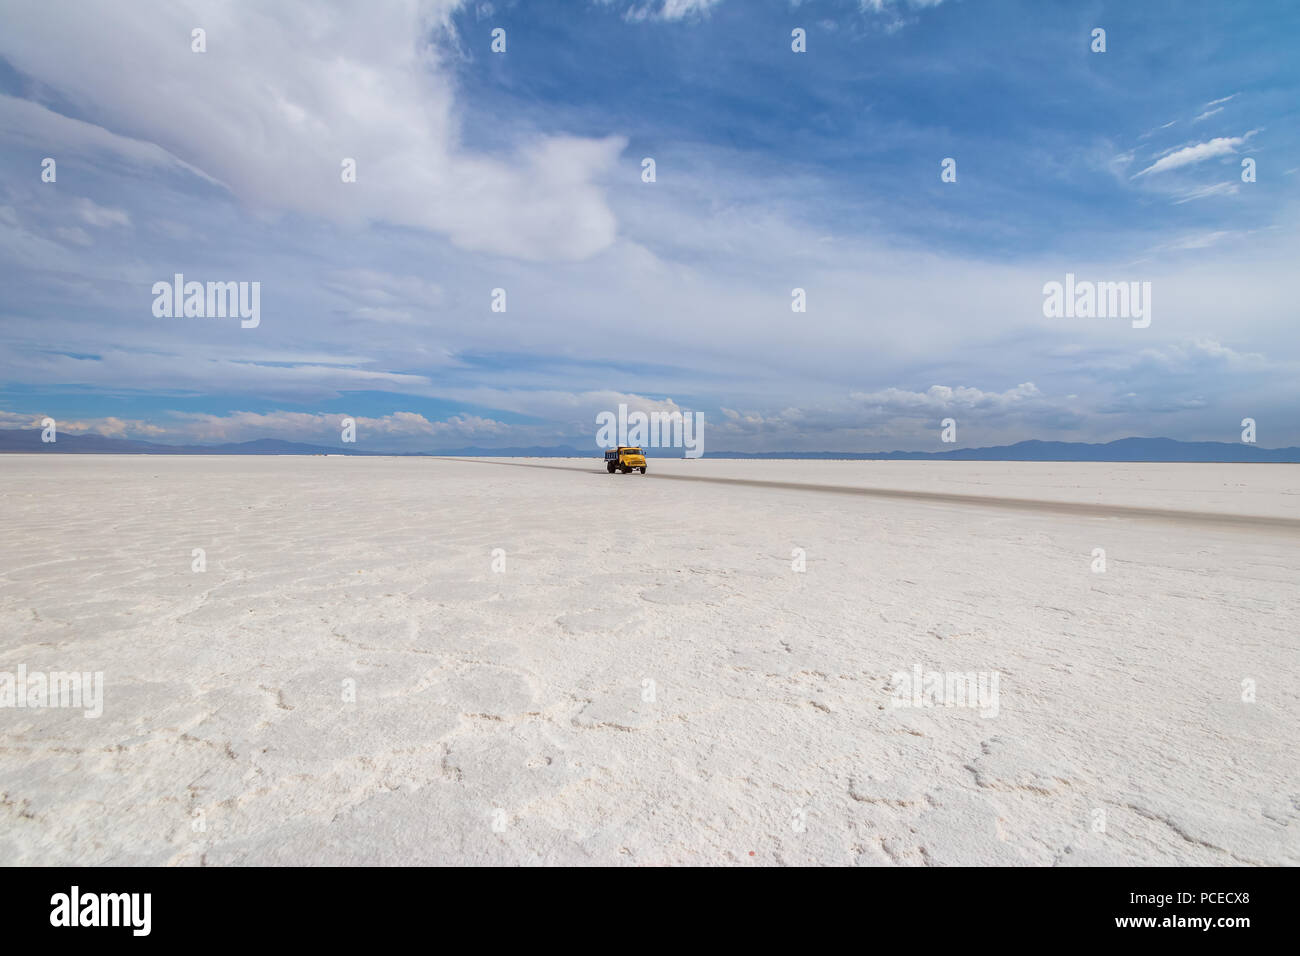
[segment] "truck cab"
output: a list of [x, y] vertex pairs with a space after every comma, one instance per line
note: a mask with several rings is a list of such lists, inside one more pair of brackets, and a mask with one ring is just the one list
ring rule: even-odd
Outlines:
[[616, 470], [620, 473], [627, 473], [638, 470], [643, 475], [647, 472], [646, 460], [640, 448], [632, 446], [620, 446], [605, 451], [604, 458], [608, 473], [613, 474]]

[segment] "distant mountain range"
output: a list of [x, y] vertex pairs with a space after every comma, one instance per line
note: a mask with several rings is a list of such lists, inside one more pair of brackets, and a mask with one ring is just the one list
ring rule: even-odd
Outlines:
[[[705, 458], [761, 459], [934, 460], [977, 461], [1218, 462], [1300, 463], [1300, 448], [1263, 449], [1251, 444], [1218, 442], [1184, 442], [1171, 439], [1131, 437], [1100, 444], [1030, 440], [1002, 446], [931, 452], [892, 451], [888, 452], [711, 452]], [[172, 455], [313, 455], [493, 457], [600, 457], [601, 450], [562, 446], [497, 448], [472, 447], [421, 452], [391, 452], [364, 450], [341, 445], [323, 446], [273, 439], [211, 445], [172, 445], [89, 434], [61, 434], [55, 443], [42, 443], [40, 429], [0, 430], [0, 453], [137, 454]], [[653, 449], [651, 457], [681, 457], [679, 449]]]

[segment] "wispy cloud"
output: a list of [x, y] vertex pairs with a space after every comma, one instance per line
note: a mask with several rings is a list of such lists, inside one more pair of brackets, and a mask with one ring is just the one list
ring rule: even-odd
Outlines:
[[82, 198], [77, 201], [78, 213], [84, 222], [92, 226], [103, 228], [116, 226], [123, 227], [128, 227], [132, 224], [129, 214], [124, 210], [100, 205], [87, 198]]
[[1176, 124], [1178, 120], [1173, 120], [1169, 122], [1147, 131], [1139, 136], [1139, 140], [1147, 139], [1166, 129], [1168, 129]]
[[1211, 230], [1203, 232], [1187, 234], [1165, 243], [1160, 244], [1156, 249], [1160, 251], [1180, 251], [1206, 249], [1230, 239], [1243, 237], [1251, 234], [1251, 230]]
[[1232, 181], [1227, 181], [1194, 189], [1184, 194], [1173, 202], [1177, 205], [1192, 201], [1222, 195], [1231, 195], [1239, 193], [1240, 184]]
[[1256, 131], [1252, 131], [1239, 137], [1218, 137], [1205, 142], [1177, 149], [1164, 156], [1132, 177], [1134, 178], [1175, 169], [1221, 156], [1233, 153]]
[[[712, 9], [720, 4], [723, 0], [656, 0], [649, 0], [643, 3], [630, 5], [623, 17], [630, 22], [643, 22], [649, 20], [672, 22], [694, 17], [706, 16]], [[603, 0], [604, 3], [612, 0]]]
[[863, 10], [877, 13], [888, 12], [900, 7], [924, 8], [938, 6], [945, 0], [860, 0], [860, 5]]

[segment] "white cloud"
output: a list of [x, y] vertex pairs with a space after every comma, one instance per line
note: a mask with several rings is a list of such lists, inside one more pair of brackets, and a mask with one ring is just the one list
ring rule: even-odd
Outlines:
[[[0, 93], [0, 138], [9, 143], [21, 144], [47, 151], [56, 146], [59, 153], [57, 159], [94, 157], [100, 163], [108, 156], [135, 167], [180, 170], [217, 185], [221, 185], [196, 167], [184, 162], [156, 144], [113, 133], [95, 124], [65, 116], [37, 103]], [[8, 48], [4, 44], [18, 42], [10, 30], [0, 35], [0, 54]]]
[[[670, 22], [682, 20], [691, 17], [707, 16], [723, 0], [656, 0], [647, 0], [644, 2], [631, 4], [624, 14], [624, 19], [630, 22], [639, 23], [650, 20]], [[607, 4], [614, 0], [599, 0]]]
[[1074, 416], [1060, 401], [1051, 401], [1030, 382], [998, 393], [970, 387], [933, 386], [922, 392], [893, 387], [869, 393], [856, 392], [818, 406], [788, 406], [773, 412], [722, 407], [723, 418], [707, 424], [713, 449], [748, 450], [759, 444], [765, 450], [821, 450], [860, 451], [883, 450], [901, 443], [925, 447], [937, 441], [940, 419], [949, 414], [957, 415], [962, 423], [977, 424], [985, 437], [1008, 427], [1014, 435], [1017, 422], [1027, 415], [1050, 416], [1063, 420]]
[[1240, 137], [1218, 137], [1209, 141], [1177, 149], [1171, 152], [1136, 174], [1131, 178], [1167, 171], [1220, 156], [1232, 154], [1255, 132], [1252, 131]]
[[677, 20], [688, 16], [706, 13], [719, 4], [722, 0], [664, 0], [658, 17], [667, 20]]
[[93, 245], [93, 239], [83, 228], [75, 227], [57, 227], [53, 229], [53, 236], [67, 244], [84, 247]]
[[888, 13], [900, 6], [909, 6], [913, 8], [923, 8], [939, 6], [944, 0], [860, 0], [861, 10], [876, 13]]
[[1227, 239], [1241, 237], [1249, 234], [1249, 231], [1222, 230], [1212, 230], [1204, 232], [1189, 234], [1159, 245], [1158, 249], [1172, 251], [1205, 249], [1220, 243]]
[[131, 223], [130, 215], [124, 210], [102, 206], [89, 199], [82, 198], [77, 201], [77, 211], [83, 221], [90, 225], [101, 228], [112, 226], [130, 227]]
[[1220, 372], [1231, 370], [1259, 373], [1271, 370], [1276, 371], [1295, 363], [1275, 362], [1258, 353], [1242, 352], [1209, 337], [1200, 337], [1132, 351], [1122, 351], [1090, 357], [1080, 357], [1076, 360], [1090, 368], [1109, 373], [1121, 373], [1128, 376], [1141, 367], [1156, 368], [1165, 373], [1182, 374], [1203, 374], [1216, 368]]
[[1139, 140], [1143, 140], [1147, 139], [1161, 131], [1169, 128], [1176, 124], [1177, 120], [1174, 120], [1167, 123], [1147, 131], [1138, 137]]
[[71, 434], [94, 433], [113, 438], [129, 438], [152, 440], [166, 436], [167, 430], [163, 427], [147, 421], [121, 419], [114, 416], [90, 420], [72, 420], [60, 423], [61, 430]]
[[[439, 232], [464, 249], [524, 259], [583, 259], [613, 242], [617, 224], [599, 185], [626, 144], [622, 138], [539, 137], [520, 143], [512, 155], [497, 157], [464, 147], [445, 48], [457, 0], [396, 0], [378, 5], [330, 5], [286, 0], [271, 7], [249, 0], [215, 6], [190, 2], [80, 7], [76, 16], [52, 17], [38, 5], [7, 9], [0, 51], [12, 66], [78, 106], [90, 124], [58, 116], [39, 106], [2, 99], [6, 128], [34, 118], [69, 142], [111, 144], [138, 160], [163, 161], [170, 156], [220, 182], [255, 213], [294, 212], [346, 222], [378, 221]], [[190, 30], [199, 23], [207, 30], [208, 53], [190, 52]], [[342, 159], [357, 160], [357, 184], [340, 182]], [[149, 69], [122, 69], [124, 50]], [[469, 52], [476, 56], [493, 56], [484, 45]]]
[[[173, 418], [179, 423], [172, 428], [173, 435], [202, 443], [245, 441], [263, 437], [272, 437], [298, 441], [328, 441], [335, 444], [339, 440], [343, 414], [333, 413], [275, 411], [267, 413], [237, 411], [222, 415], [191, 413], [174, 413]], [[430, 420], [417, 412], [401, 411], [378, 417], [354, 416], [359, 450], [366, 450], [367, 444], [384, 439], [390, 448], [396, 438], [430, 440], [448, 438], [460, 440], [494, 438], [508, 430], [509, 426], [491, 419], [468, 415], [456, 415], [443, 420]]]
[[1175, 200], [1174, 204], [1181, 204], [1200, 199], [1221, 195], [1233, 195], [1238, 193], [1240, 184], [1232, 181], [1226, 181], [1215, 184], [1197, 188], [1183, 194], [1181, 198]]
[[[97, 434], [109, 437], [163, 442], [169, 444], [218, 444], [270, 438], [309, 443], [339, 444], [343, 414], [334, 413], [278, 411], [263, 413], [236, 411], [225, 414], [171, 412], [156, 422], [115, 417], [57, 420], [61, 434]], [[473, 415], [454, 415], [442, 420], [431, 420], [415, 412], [400, 411], [380, 417], [354, 416], [357, 438], [356, 450], [380, 450], [384, 449], [429, 450], [435, 447], [483, 441], [497, 441], [517, 430], [523, 438], [530, 429], [519, 429], [492, 419]], [[0, 411], [0, 428], [40, 428], [42, 417]]]
[[40, 428], [43, 415], [35, 414], [16, 413], [0, 409], [0, 428], [14, 429], [21, 428]]
[[1042, 392], [1032, 383], [1023, 383], [1013, 388], [1002, 392], [991, 392], [971, 387], [932, 386], [924, 392], [908, 391], [894, 388], [868, 393], [852, 393], [850, 397], [863, 405], [895, 411], [943, 411], [965, 408], [1003, 409], [1040, 397]]

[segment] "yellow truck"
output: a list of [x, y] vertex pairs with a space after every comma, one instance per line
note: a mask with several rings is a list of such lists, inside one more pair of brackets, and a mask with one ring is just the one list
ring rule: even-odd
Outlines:
[[605, 450], [604, 457], [608, 473], [612, 474], [616, 471], [623, 473], [639, 470], [643, 476], [647, 471], [646, 460], [639, 447], [620, 446], [615, 449]]

